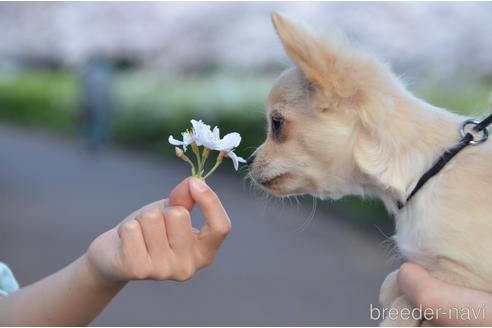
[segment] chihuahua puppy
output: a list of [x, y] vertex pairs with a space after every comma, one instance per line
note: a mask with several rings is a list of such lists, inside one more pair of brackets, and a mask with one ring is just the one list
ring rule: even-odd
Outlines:
[[[419, 179], [445, 151], [460, 141], [460, 125], [466, 118], [429, 104], [411, 94], [386, 65], [373, 56], [351, 45], [341, 36], [324, 39], [302, 25], [273, 12], [272, 20], [283, 46], [295, 65], [281, 74], [269, 95], [266, 107], [266, 115], [269, 128], [266, 140], [249, 159], [250, 173], [254, 181], [268, 192], [278, 196], [310, 194], [316, 197], [336, 199], [348, 195], [379, 197], [396, 220], [396, 233], [393, 238], [403, 259], [415, 262], [425, 267], [436, 277], [450, 283], [492, 292], [492, 258], [488, 255], [492, 248], [492, 201], [492, 171], [487, 163], [492, 162], [492, 148], [489, 142], [476, 146], [468, 146], [457, 155], [435, 176], [427, 182], [403, 208], [398, 209], [397, 201], [404, 201], [411, 192]], [[396, 271], [389, 274], [381, 286], [380, 301], [384, 308], [412, 308], [398, 288]], [[418, 321], [386, 318], [381, 325], [419, 325]]]

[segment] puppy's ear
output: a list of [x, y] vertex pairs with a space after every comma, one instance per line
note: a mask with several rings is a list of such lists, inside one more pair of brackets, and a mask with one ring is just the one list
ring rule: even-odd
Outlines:
[[326, 69], [326, 65], [324, 55], [326, 51], [318, 38], [306, 27], [292, 21], [284, 17], [276, 12], [272, 12], [272, 22], [285, 49], [288, 55], [301, 70], [307, 79], [319, 85], [323, 84], [323, 74]]
[[354, 62], [353, 53], [346, 40], [341, 34], [333, 34], [332, 38], [326, 40], [311, 31], [307, 26], [293, 21], [273, 11], [272, 16], [272, 21], [279, 36], [288, 55], [304, 74], [305, 78], [317, 86], [323, 91], [328, 93], [332, 96], [344, 97], [349, 97], [354, 96], [356, 89], [354, 71]]

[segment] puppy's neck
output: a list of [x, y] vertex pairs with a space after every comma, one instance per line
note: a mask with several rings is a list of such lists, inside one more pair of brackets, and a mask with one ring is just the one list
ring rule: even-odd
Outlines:
[[429, 104], [407, 93], [404, 97], [400, 97], [385, 110], [375, 125], [361, 128], [354, 150], [354, 158], [363, 177], [363, 188], [367, 194], [371, 194], [381, 199], [392, 214], [397, 212], [395, 200], [405, 200], [421, 176], [428, 170], [444, 151], [456, 144], [460, 140], [459, 125], [465, 118]]

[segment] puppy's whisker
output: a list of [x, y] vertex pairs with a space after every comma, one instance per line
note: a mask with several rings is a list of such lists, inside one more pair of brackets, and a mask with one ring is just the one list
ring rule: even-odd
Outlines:
[[391, 236], [388, 236], [384, 231], [383, 232], [381, 228], [380, 230], [380, 227], [376, 225], [373, 225], [378, 231], [385, 239], [384, 238], [383, 242], [389, 239], [391, 239]]
[[287, 198], [289, 202], [289, 206], [292, 207], [292, 200], [291, 196], [287, 196]]
[[317, 207], [317, 199], [313, 197], [312, 200], [312, 207], [311, 211], [309, 215], [304, 222], [300, 227], [296, 229], [296, 233], [301, 233], [307, 229], [307, 228], [312, 222], [315, 216], [316, 211]]
[[297, 208], [299, 211], [300, 204], [301, 206], [299, 199], [297, 195], [293, 197], [295, 198], [297, 204]]

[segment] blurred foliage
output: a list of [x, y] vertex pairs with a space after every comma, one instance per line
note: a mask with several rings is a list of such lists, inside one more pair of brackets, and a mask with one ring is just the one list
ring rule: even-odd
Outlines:
[[[121, 145], [172, 155], [174, 152], [167, 142], [167, 137], [171, 134], [179, 138], [179, 133], [189, 127], [191, 118], [204, 120], [207, 124], [220, 126], [222, 134], [232, 131], [237, 131], [243, 136], [243, 142], [238, 152], [240, 156], [246, 157], [263, 141], [265, 134], [264, 106], [268, 92], [275, 77], [237, 76], [225, 73], [171, 78], [166, 78], [150, 72], [124, 71], [115, 73], [113, 88], [114, 106], [112, 117], [112, 137], [114, 142]], [[0, 118], [32, 126], [46, 127], [64, 133], [75, 133], [78, 123], [78, 103], [80, 92], [75, 74], [63, 71], [33, 71], [0, 76]], [[469, 82], [461, 84], [432, 83], [422, 84], [414, 92], [436, 106], [447, 108], [458, 113], [481, 117], [488, 111], [487, 101], [492, 85]], [[393, 228], [382, 204], [378, 201], [362, 201], [355, 197], [348, 197], [336, 202], [323, 202], [322, 207], [338, 213], [340, 217], [349, 218], [360, 227], [377, 226], [387, 232]]]
[[38, 126], [50, 128], [67, 133], [73, 130], [75, 126], [74, 113], [77, 101], [77, 82], [73, 74], [67, 72], [35, 71], [33, 72], [22, 72], [0, 76], [0, 118], [31, 126]]
[[218, 125], [221, 129], [222, 134], [233, 131], [239, 132], [243, 138], [242, 146], [239, 150], [239, 156], [247, 157], [254, 147], [261, 143], [264, 136], [265, 126], [263, 110], [266, 96], [273, 79], [263, 78], [242, 77], [220, 74], [209, 75], [207, 78], [190, 76], [185, 78], [165, 79], [150, 74], [134, 73], [119, 74], [115, 86], [116, 112], [113, 125], [113, 134], [116, 142], [121, 144], [154, 149], [170, 153], [174, 151], [167, 142], [168, 135], [173, 134], [176, 138], [180, 137], [180, 132], [190, 127], [190, 119], [200, 119], [212, 126]]
[[428, 82], [421, 85], [413, 90], [416, 94], [430, 103], [436, 106], [447, 109], [456, 113], [471, 116], [478, 118], [482, 118], [489, 114], [491, 110], [489, 107], [489, 99], [492, 94], [492, 82], [485, 82], [481, 83], [474, 81], [461, 80], [457, 85], [456, 81], [440, 82]]

